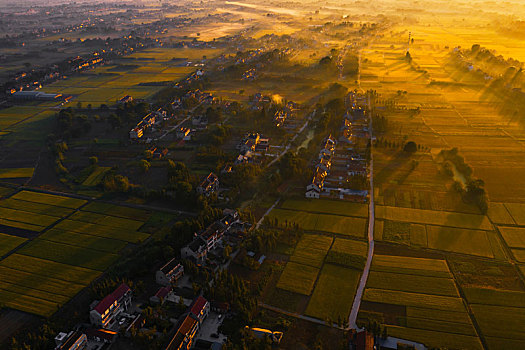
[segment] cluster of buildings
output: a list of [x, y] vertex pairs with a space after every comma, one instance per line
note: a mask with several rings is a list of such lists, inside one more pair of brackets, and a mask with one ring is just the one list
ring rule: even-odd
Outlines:
[[251, 227], [249, 223], [243, 222], [240, 218], [238, 212], [234, 210], [226, 209], [223, 212], [223, 217], [213, 223], [201, 232], [197, 234], [192, 241], [181, 249], [181, 257], [192, 261], [200, 265], [205, 264], [209, 254], [215, 250], [218, 257], [222, 253], [221, 249], [223, 245], [223, 240], [225, 240], [233, 245], [244, 238], [244, 236]]
[[171, 340], [167, 345], [166, 350], [180, 350], [184, 349], [186, 350], [192, 348], [196, 335], [210, 311], [210, 303], [203, 296], [199, 296], [192, 303], [185, 314], [180, 318], [173, 336]]
[[219, 180], [218, 176], [211, 172], [200, 184], [197, 188], [197, 192], [202, 195], [204, 195], [208, 197], [219, 190]]
[[319, 153], [318, 162], [315, 167], [314, 173], [313, 177], [311, 181], [307, 186], [306, 191], [306, 198], [320, 198], [323, 191], [325, 178], [329, 174], [331, 167], [331, 161], [337, 144], [335, 138], [334, 140], [330, 134], [325, 140], [321, 149]]
[[39, 91], [15, 91], [11, 96], [12, 99], [16, 101], [62, 101], [66, 102], [70, 100], [73, 96], [51, 93], [46, 93]]
[[249, 163], [252, 162], [255, 155], [259, 155], [265, 152], [269, 149], [269, 138], [262, 138], [259, 133], [246, 133], [242, 139], [236, 147], [240, 152], [239, 156], [235, 159], [235, 164]]
[[[351, 94], [348, 101], [350, 106], [343, 118], [343, 122], [337, 139], [331, 136], [326, 139], [321, 149], [312, 180], [307, 186], [305, 196], [311, 198], [329, 197], [360, 202], [365, 202], [368, 198], [368, 165], [365, 156], [366, 149], [370, 136], [368, 128], [368, 117], [363, 106], [366, 102], [363, 96]], [[360, 184], [358, 188], [356, 184]]]
[[142, 120], [137, 123], [137, 125], [130, 130], [129, 135], [130, 140], [136, 141], [142, 138], [147, 130], [155, 125], [161, 123], [167, 116], [167, 112], [159, 108], [158, 110], [150, 113], [145, 116]]
[[273, 119], [274, 124], [278, 127], [284, 126], [285, 121], [295, 116], [296, 111], [298, 108], [297, 104], [292, 101], [290, 101], [286, 103], [286, 104], [283, 108], [275, 112]]
[[243, 73], [241, 78], [242, 80], [246, 80], [251, 81], [256, 79], [257, 75], [256, 69], [255, 68], [251, 68], [249, 69]]

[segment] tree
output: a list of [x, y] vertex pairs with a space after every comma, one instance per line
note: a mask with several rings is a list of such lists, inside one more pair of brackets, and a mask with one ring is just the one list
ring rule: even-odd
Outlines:
[[148, 160], [144, 159], [143, 158], [140, 162], [139, 166], [144, 173], [148, 172], [151, 166], [151, 164]]
[[411, 154], [415, 153], [417, 150], [417, 145], [416, 143], [412, 141], [408, 141], [405, 145], [403, 149], [405, 153]]

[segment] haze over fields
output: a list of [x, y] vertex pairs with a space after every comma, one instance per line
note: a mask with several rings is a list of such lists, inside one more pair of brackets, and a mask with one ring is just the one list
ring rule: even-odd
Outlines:
[[70, 349], [77, 344], [92, 349], [110, 345], [115, 349], [370, 349], [525, 349], [525, 18], [525, 1], [374, 0], [370, 1], [122, 1], [0, 0], [0, 313], [0, 349]]

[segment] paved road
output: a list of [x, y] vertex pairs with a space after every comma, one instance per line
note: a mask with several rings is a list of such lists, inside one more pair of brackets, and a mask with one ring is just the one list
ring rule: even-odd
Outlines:
[[275, 202], [264, 214], [257, 223], [255, 228], [258, 229], [263, 222], [264, 218], [271, 212], [278, 203], [280, 200], [280, 198], [275, 201]]
[[[368, 277], [374, 252], [374, 229], [375, 215], [374, 198], [373, 175], [373, 153], [371, 149], [370, 172], [370, 193], [369, 214], [368, 237], [368, 245], [369, 245], [366, 263], [357, 289], [349, 318], [349, 328], [357, 328], [356, 322], [363, 294]], [[370, 137], [372, 140], [372, 120], [370, 115], [370, 124], [369, 128], [370, 132]], [[370, 109], [370, 96], [367, 103]]]

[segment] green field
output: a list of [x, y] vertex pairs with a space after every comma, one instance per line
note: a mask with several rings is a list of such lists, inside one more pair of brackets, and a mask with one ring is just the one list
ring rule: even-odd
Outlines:
[[112, 253], [117, 253], [126, 246], [127, 242], [118, 240], [73, 232], [56, 229], [52, 229], [47, 231], [38, 238], [50, 241], [81, 247]]
[[408, 292], [367, 288], [364, 293], [363, 300], [368, 301], [388, 304], [409, 306], [450, 311], [464, 312], [465, 310], [461, 298], [445, 296], [423, 294]]
[[96, 213], [84, 211], [78, 211], [69, 217], [71, 220], [75, 220], [90, 223], [97, 224], [101, 224], [105, 225], [124, 229], [135, 230], [139, 229], [143, 224], [143, 222], [135, 220], [117, 217], [109, 216], [104, 215]]
[[19, 254], [12, 254], [0, 262], [0, 266], [7, 267], [14, 270], [24, 271], [36, 275], [59, 279], [70, 282], [80, 284], [87, 284], [100, 275], [100, 271], [96, 271], [76, 266], [67, 265], [52, 261]]
[[333, 239], [331, 237], [319, 235], [314, 235], [304, 234], [295, 249], [294, 254], [290, 257], [290, 261], [319, 268], [322, 266], [326, 254], [330, 248]]
[[54, 226], [54, 228], [60, 229], [66, 231], [70, 231], [108, 238], [135, 243], [143, 241], [149, 237], [148, 234], [127, 229], [89, 223], [66, 219]]
[[44, 227], [37, 225], [8, 220], [0, 218], [0, 225], [3, 225], [16, 228], [32, 231], [38, 232], [43, 231]]
[[21, 191], [10, 198], [33, 202], [75, 209], [86, 203], [87, 201], [79, 199], [49, 194], [26, 191]]
[[444, 310], [440, 310], [424, 308], [412, 307], [406, 307], [406, 314], [407, 318], [416, 318], [433, 320], [452, 321], [456, 323], [471, 324], [471, 321], [467, 313], [461, 312], [456, 312]]
[[0, 257], [6, 254], [21, 244], [27, 240], [24, 238], [19, 237], [0, 233]]
[[20, 254], [48, 260], [64, 264], [82, 267], [93, 270], [103, 271], [118, 259], [118, 255], [86, 248], [53, 242], [41, 239], [36, 239], [28, 244], [18, 251]]
[[319, 231], [359, 237], [364, 237], [367, 219], [341, 216], [337, 215], [318, 214], [282, 209], [274, 209], [269, 215], [270, 222], [274, 223], [276, 219], [278, 225], [292, 224], [296, 224], [303, 229], [309, 231]]
[[92, 172], [82, 184], [85, 186], [95, 186], [99, 184], [102, 180], [103, 179], [105, 174], [112, 168], [110, 167], [101, 167], [99, 166]]
[[452, 334], [459, 334], [471, 336], [476, 336], [475, 330], [472, 324], [461, 323], [457, 323], [454, 319], [448, 321], [422, 318], [418, 318], [409, 317], [407, 320], [407, 327], [411, 328], [429, 330], [435, 331], [436, 330]]
[[453, 280], [449, 278], [433, 277], [403, 274], [384, 272], [372, 271], [369, 276], [367, 283], [367, 288], [371, 288], [402, 291], [436, 295], [459, 297], [459, 294]]
[[450, 272], [447, 264], [445, 260], [419, 258], [399, 256], [379, 255], [375, 254], [373, 260], [371, 269], [375, 271], [410, 274], [411, 275], [416, 275], [449, 278], [450, 276]]
[[442, 348], [444, 347], [454, 349], [483, 349], [482, 345], [477, 337], [458, 334], [454, 334], [429, 330], [418, 329], [402, 327], [398, 326], [388, 325], [388, 334], [392, 336], [404, 339], [417, 339], [418, 342], [421, 342], [430, 347]]
[[16, 221], [22, 223], [29, 224], [37, 226], [44, 228], [56, 222], [58, 219], [57, 217], [18, 210], [0, 207], [0, 217], [7, 218], [11, 221]]
[[334, 323], [340, 316], [343, 320], [348, 317], [353, 301], [355, 291], [359, 282], [360, 272], [356, 270], [329, 264], [325, 264], [322, 269], [317, 283], [306, 310], [304, 314], [324, 320], [330, 318]]
[[[491, 258], [495, 258], [495, 253], [493, 249], [493, 244], [498, 242], [489, 240], [489, 235], [495, 235], [495, 232], [455, 228], [434, 226], [427, 225], [427, 232], [428, 248], [486, 257]], [[500, 251], [501, 247], [494, 247]]]
[[313, 288], [319, 272], [318, 268], [313, 267], [292, 262], [288, 262], [277, 284], [277, 287], [289, 291], [309, 296]]
[[479, 325], [484, 335], [488, 336], [519, 340], [525, 342], [525, 334], [523, 330], [525, 326], [525, 308], [509, 307], [505, 307], [490, 305], [471, 304], [470, 306]]
[[360, 269], [364, 267], [368, 250], [368, 245], [366, 242], [340, 238], [336, 238], [326, 258], [326, 262], [338, 265]]
[[43, 204], [8, 198], [9, 199], [0, 200], [0, 207], [8, 208], [28, 212], [39, 214], [43, 214], [59, 218], [66, 216], [72, 213], [73, 209], [45, 204]]
[[144, 221], [147, 221], [151, 215], [151, 213], [145, 210], [120, 206], [115, 205], [101, 202], [92, 202], [81, 209], [84, 211], [88, 211], [107, 215], [132, 219]]
[[34, 168], [2, 168], [4, 169], [0, 169], [0, 179], [15, 178], [29, 178], [33, 176]]
[[427, 210], [385, 206], [376, 206], [376, 219], [382, 219], [396, 221], [424, 224], [472, 229], [488, 230], [489, 231], [493, 230], [492, 225], [486, 216], [473, 214], [467, 214], [452, 212]]
[[490, 305], [501, 306], [516, 307], [525, 308], [525, 292], [519, 291], [500, 290], [484, 288], [464, 287], [464, 293], [467, 300], [470, 304], [486, 304]]
[[319, 199], [305, 199], [301, 200], [285, 200], [280, 207], [283, 209], [287, 209], [299, 211], [304, 211], [316, 213], [335, 214], [345, 216], [368, 217], [368, 205], [342, 201]]

